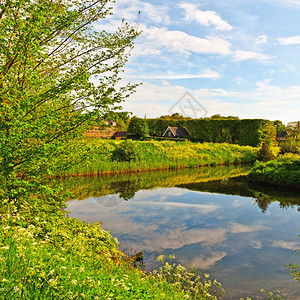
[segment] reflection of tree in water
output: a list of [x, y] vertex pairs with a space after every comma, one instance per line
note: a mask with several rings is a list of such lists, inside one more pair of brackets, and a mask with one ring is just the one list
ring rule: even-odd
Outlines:
[[[289, 209], [287, 208], [292, 207], [296, 206], [288, 202], [278, 201], [280, 200], [273, 198], [275, 197], [270, 197], [262, 193], [258, 193], [261, 195], [256, 195], [256, 199], [254, 199], [254, 203], [258, 205], [258, 206], [262, 211], [262, 213], [265, 213], [267, 210], [270, 204], [275, 201], [279, 202], [279, 207], [282, 209]], [[297, 210], [300, 211], [300, 205], [296, 205], [298, 206]]]
[[134, 181], [126, 180], [124, 181], [114, 181], [111, 185], [111, 187], [116, 191], [114, 192], [118, 194], [118, 196], [126, 201], [127, 201], [133, 198], [134, 197], [136, 192], [141, 188], [139, 184], [139, 181]]
[[270, 198], [265, 195], [261, 194], [255, 199], [254, 198], [254, 203], [257, 204], [260, 209], [261, 209], [262, 213], [265, 213], [267, 210], [272, 201]]

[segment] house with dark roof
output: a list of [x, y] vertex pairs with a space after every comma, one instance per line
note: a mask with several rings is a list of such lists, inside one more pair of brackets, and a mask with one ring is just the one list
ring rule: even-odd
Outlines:
[[123, 131], [118, 131], [113, 134], [113, 138], [118, 139], [126, 138], [127, 136], [127, 132]]
[[164, 134], [163, 133], [163, 137], [170, 138], [187, 138], [189, 135], [186, 129], [182, 127], [171, 127], [169, 126], [166, 130]]
[[276, 140], [279, 141], [286, 141], [286, 138], [292, 133], [289, 131], [285, 131], [280, 134], [276, 136]]

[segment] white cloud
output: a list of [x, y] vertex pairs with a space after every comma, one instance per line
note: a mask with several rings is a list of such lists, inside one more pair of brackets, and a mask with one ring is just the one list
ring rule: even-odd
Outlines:
[[294, 36], [283, 38], [279, 38], [278, 40], [279, 44], [284, 45], [296, 45], [300, 44], [300, 35], [296, 36]]
[[238, 61], [253, 60], [264, 61], [272, 58], [271, 56], [265, 55], [261, 53], [249, 51], [237, 50], [234, 54], [235, 60]]
[[230, 31], [233, 27], [225, 21], [214, 11], [205, 11], [199, 10], [195, 4], [187, 3], [183, 3], [179, 5], [179, 6], [185, 10], [186, 16], [185, 16], [187, 20], [191, 21], [195, 21], [200, 24], [206, 26], [214, 25], [217, 30], [224, 31]]
[[149, 75], [141, 76], [141, 78], [150, 79], [185, 79], [202, 78], [213, 79], [220, 78], [221, 76], [221, 74], [215, 71], [213, 71], [209, 69], [208, 69], [203, 72], [204, 73], [198, 74], [171, 74], [150, 76]]
[[114, 18], [124, 19], [130, 22], [138, 22], [138, 13], [141, 12], [139, 17], [141, 22], [149, 21], [153, 22], [157, 24], [169, 24], [170, 20], [168, 14], [168, 7], [161, 5], [153, 5], [147, 2], [142, 1], [138, 0], [118, 0], [114, 5]]
[[258, 92], [272, 94], [272, 95], [276, 94], [278, 95], [282, 93], [282, 89], [280, 87], [273, 85], [272, 85], [269, 83], [273, 80], [269, 79], [265, 79], [267, 80], [257, 81], [256, 84], [258, 88], [257, 89]]
[[259, 44], [263, 44], [267, 43], [268, 39], [268, 36], [264, 35], [261, 35], [256, 38], [256, 43]]
[[201, 38], [193, 36], [181, 31], [171, 31], [166, 28], [150, 27], [143, 30], [146, 39], [154, 42], [152, 47], [159, 48], [163, 48], [168, 51], [176, 52], [180, 54], [184, 54], [188, 55], [192, 53], [212, 54], [229, 55], [231, 52], [230, 48], [231, 44], [229, 42], [217, 37], [213, 36], [208, 36], [205, 38]]

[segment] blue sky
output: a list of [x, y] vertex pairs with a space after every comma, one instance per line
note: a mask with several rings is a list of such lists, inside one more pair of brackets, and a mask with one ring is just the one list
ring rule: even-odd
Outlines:
[[[207, 117], [216, 114], [237, 116], [241, 118], [266, 118], [272, 120], [278, 119], [285, 122], [300, 120], [300, 0], [237, 0], [215, 1], [209, 0], [197, 1], [117, 0], [114, 5], [114, 16], [95, 26], [99, 29], [113, 30], [118, 26], [123, 18], [132, 24], [139, 23], [139, 27], [143, 32], [137, 40], [131, 57], [125, 68], [124, 81], [144, 82], [123, 106], [125, 110], [131, 111], [138, 116], [156, 117], [166, 114], [170, 114], [170, 110], [178, 101], [187, 92], [207, 110]], [[197, 116], [202, 117], [200, 109]], [[138, 19], [138, 11], [142, 12]]]

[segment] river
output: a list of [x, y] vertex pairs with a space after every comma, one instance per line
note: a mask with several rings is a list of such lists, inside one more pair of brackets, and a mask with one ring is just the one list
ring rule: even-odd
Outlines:
[[247, 296], [264, 298], [259, 291], [263, 288], [268, 291], [280, 290], [282, 296], [289, 299], [300, 299], [299, 283], [293, 279], [286, 265], [290, 263], [299, 263], [300, 258], [293, 249], [300, 249], [299, 231], [300, 227], [300, 195], [299, 190], [256, 185], [247, 183], [244, 178], [238, 176], [247, 174], [250, 166], [218, 166], [168, 171], [157, 171], [70, 179], [70, 184], [76, 196], [66, 204], [71, 216], [91, 223], [103, 221], [102, 227], [119, 240], [119, 249], [131, 255], [143, 249], [145, 269], [150, 271], [161, 267], [155, 258], [160, 255], [175, 255], [174, 262], [189, 268], [195, 267], [202, 273], [209, 273], [211, 279], [217, 279], [227, 292], [225, 299], [234, 299]]

